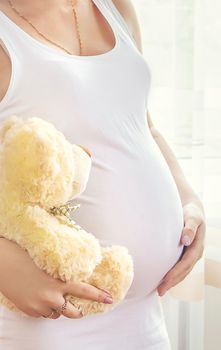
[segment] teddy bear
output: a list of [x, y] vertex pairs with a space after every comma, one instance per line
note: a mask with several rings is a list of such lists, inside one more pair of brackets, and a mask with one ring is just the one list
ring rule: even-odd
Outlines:
[[[65, 281], [86, 282], [99, 288], [108, 290], [113, 298], [113, 304], [108, 304], [79, 298], [68, 294], [68, 299], [73, 305], [81, 310], [84, 316], [108, 311], [116, 307], [125, 297], [132, 283], [134, 275], [133, 260], [126, 247], [118, 245], [102, 247], [96, 237], [96, 232], [87, 232], [70, 217], [70, 213], [73, 208], [71, 204], [86, 188], [92, 164], [92, 157], [85, 147], [75, 144], [71, 144], [59, 130], [51, 123], [39, 117], [24, 118], [14, 115], [1, 122], [0, 130], [0, 236], [13, 241], [26, 250], [37, 266], [53, 277]], [[0, 293], [0, 303], [12, 310], [22, 313], [13, 303]]]

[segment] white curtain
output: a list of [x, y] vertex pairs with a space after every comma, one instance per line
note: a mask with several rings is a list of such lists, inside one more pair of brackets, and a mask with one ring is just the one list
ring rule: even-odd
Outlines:
[[148, 109], [155, 124], [165, 137], [176, 155], [180, 164], [190, 183], [203, 201], [207, 219], [206, 246], [203, 257], [195, 266], [189, 275], [180, 283], [169, 291], [161, 298], [168, 330], [173, 350], [221, 350], [221, 344], [221, 0], [132, 0], [140, 22], [144, 54], [152, 72], [152, 82]]

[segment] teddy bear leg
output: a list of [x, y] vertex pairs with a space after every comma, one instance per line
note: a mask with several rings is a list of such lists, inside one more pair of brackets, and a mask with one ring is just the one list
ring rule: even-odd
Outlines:
[[121, 246], [114, 246], [102, 248], [102, 260], [100, 264], [96, 266], [95, 270], [91, 276], [86, 282], [99, 288], [104, 289], [109, 291], [113, 298], [113, 304], [105, 304], [101, 302], [96, 302], [73, 297], [70, 298], [70, 302], [77, 307], [81, 309], [84, 315], [88, 315], [108, 311], [116, 307], [119, 302], [124, 298], [128, 291], [132, 283], [133, 279], [133, 261], [126, 248]]

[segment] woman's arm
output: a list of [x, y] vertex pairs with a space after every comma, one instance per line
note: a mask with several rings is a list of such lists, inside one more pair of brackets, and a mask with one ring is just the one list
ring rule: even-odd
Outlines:
[[2, 100], [5, 95], [9, 85], [11, 73], [11, 63], [9, 58], [5, 50], [2, 46], [1, 39], [0, 41], [0, 82], [1, 80], [0, 89], [0, 101]]
[[[0, 292], [11, 301], [22, 311], [26, 314], [33, 317], [38, 317], [50, 315], [51, 311], [60, 307], [64, 302], [64, 298], [65, 294], [71, 294], [80, 298], [88, 299], [106, 303], [110, 303], [110, 295], [107, 293], [91, 285], [85, 283], [67, 282], [63, 282], [58, 279], [54, 279], [36, 266], [28, 253], [15, 243], [4, 238], [0, 238]], [[82, 313], [69, 302], [68, 301], [67, 309], [64, 310], [63, 315], [69, 318], [78, 318], [82, 317]], [[59, 314], [55, 314], [54, 318], [59, 317]]]
[[206, 223], [204, 207], [200, 199], [188, 182], [173, 152], [164, 138], [157, 128], [156, 129], [148, 112], [147, 113], [147, 119], [150, 130], [153, 137], [160, 149], [170, 169], [178, 189], [183, 207], [184, 225], [180, 239], [181, 243], [187, 246], [181, 259], [164, 277], [157, 289], [160, 296], [164, 295], [166, 291], [180, 282], [188, 275], [195, 265], [196, 263], [203, 255], [205, 243]]

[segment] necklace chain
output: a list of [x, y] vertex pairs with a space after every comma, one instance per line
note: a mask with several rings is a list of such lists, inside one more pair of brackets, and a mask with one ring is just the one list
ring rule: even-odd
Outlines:
[[[28, 18], [27, 18], [18, 11], [11, 0], [8, 0], [8, 2], [13, 10], [22, 18], [32, 26], [37, 32], [40, 35], [45, 39], [51, 43], [57, 46], [65, 51], [69, 54], [72, 55], [72, 53], [64, 47], [48, 38], [33, 25]], [[73, 0], [69, 0], [69, 2], [71, 5], [74, 17], [76, 28], [79, 45], [80, 53], [81, 56], [82, 54], [82, 41], [80, 35], [79, 25], [76, 11], [74, 7]]]

